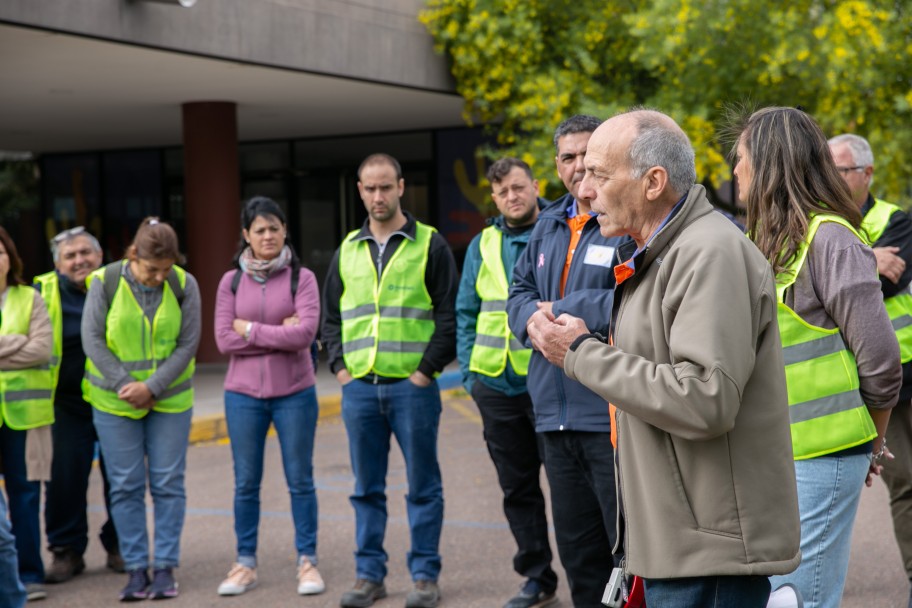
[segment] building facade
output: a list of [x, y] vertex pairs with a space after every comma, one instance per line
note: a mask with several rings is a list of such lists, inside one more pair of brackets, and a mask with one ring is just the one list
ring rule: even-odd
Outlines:
[[201, 362], [219, 361], [211, 330], [215, 290], [238, 245], [240, 202], [256, 194], [275, 198], [288, 211], [290, 236], [304, 261], [322, 279], [331, 255], [345, 233], [362, 222], [365, 214], [356, 190], [356, 167], [366, 154], [385, 151], [401, 159], [406, 181], [405, 207], [440, 228], [458, 254], [481, 225], [487, 202], [475, 150], [483, 141], [480, 131], [463, 127], [461, 99], [456, 93], [444, 58], [433, 52], [432, 40], [417, 19], [421, 0], [200, 0], [185, 8], [176, 0], [3, 0], [0, 11], [0, 150], [33, 153], [40, 168], [41, 209], [11, 230], [26, 259], [28, 274], [39, 274], [51, 264], [44, 245], [50, 235], [73, 225], [85, 225], [100, 238], [108, 260], [118, 259], [143, 216], [158, 215], [176, 226], [187, 256], [187, 266], [199, 280], [203, 297], [204, 335], [199, 354]]

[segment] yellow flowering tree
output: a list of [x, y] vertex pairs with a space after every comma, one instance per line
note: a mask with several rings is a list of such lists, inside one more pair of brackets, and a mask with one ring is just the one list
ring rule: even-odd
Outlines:
[[906, 176], [912, 151], [912, 5], [894, 0], [842, 1], [800, 0], [784, 3], [761, 0], [651, 0], [647, 2], [578, 0], [568, 4], [547, 0], [429, 0], [420, 18], [434, 36], [438, 50], [449, 57], [459, 93], [466, 99], [464, 115], [467, 123], [491, 125], [503, 152], [529, 160], [541, 178], [555, 180], [551, 136], [558, 121], [578, 112], [607, 116], [636, 103], [658, 108], [676, 118], [694, 142], [700, 179], [715, 185], [730, 177], [725, 150], [718, 137], [726, 104], [801, 106], [818, 120], [827, 133], [854, 132], [869, 138], [876, 157], [877, 194], [901, 203], [909, 190]]

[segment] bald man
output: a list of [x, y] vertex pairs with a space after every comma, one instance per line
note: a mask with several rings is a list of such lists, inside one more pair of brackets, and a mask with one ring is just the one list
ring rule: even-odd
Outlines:
[[769, 575], [792, 572], [799, 563], [799, 520], [784, 370], [777, 320], [776, 292], [771, 267], [752, 243], [708, 202], [703, 186], [695, 185], [694, 153], [688, 138], [672, 119], [656, 111], [638, 110], [616, 116], [601, 125], [589, 140], [580, 195], [590, 199], [604, 236], [630, 235], [633, 241], [619, 248], [610, 337], [590, 333], [580, 318], [537, 314], [529, 330], [532, 342], [550, 361], [616, 407], [619, 514], [627, 572], [644, 578], [647, 605], [668, 608], [709, 606], [738, 608], [765, 607], [770, 593]]

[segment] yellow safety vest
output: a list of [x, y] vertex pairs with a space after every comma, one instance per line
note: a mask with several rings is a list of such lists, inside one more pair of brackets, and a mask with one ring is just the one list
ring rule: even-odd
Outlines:
[[[24, 430], [49, 425], [54, 422], [54, 416], [52, 392], [53, 388], [50, 366], [46, 363], [30, 368], [0, 371], [0, 411], [2, 411], [2, 422], [15, 430]], [[17, 285], [8, 287], [6, 299], [0, 324], [0, 335], [29, 335], [31, 319], [36, 291], [28, 286]]]
[[59, 278], [56, 270], [35, 277], [33, 281], [40, 289], [40, 293], [46, 305], [53, 332], [53, 346], [52, 355], [49, 363], [52, 382], [52, 400], [56, 393], [56, 389], [59, 377], [59, 373], [62, 357], [62, 311], [59, 287]]
[[470, 371], [493, 377], [499, 376], [505, 371], [508, 358], [514, 371], [520, 376], [527, 376], [532, 350], [525, 347], [513, 334], [509, 327], [506, 309], [509, 285], [502, 257], [503, 234], [496, 226], [489, 226], [483, 230], [479, 245], [482, 262], [476, 281], [476, 291], [481, 301], [481, 309], [476, 321], [476, 334], [469, 364]]
[[404, 238], [383, 269], [379, 278], [366, 240], [356, 240], [357, 230], [347, 236], [340, 247], [339, 268], [343, 289], [340, 304], [343, 359], [350, 374], [357, 379], [370, 373], [392, 378], [405, 378], [416, 371], [435, 329], [432, 301], [425, 284], [425, 274], [431, 237], [436, 229], [416, 221], [416, 235], [414, 241]]
[[[910, 290], [910, 285], [904, 291], [893, 296], [885, 299], [885, 305], [899, 343], [902, 364], [912, 361], [912, 294]], [[902, 210], [897, 206], [875, 198], [875, 203], [864, 217], [862, 226], [873, 244], [880, 238], [886, 228], [893, 213]]]
[[[182, 315], [179, 303], [168, 281], [163, 282], [162, 300], [151, 323], [133, 294], [125, 278], [120, 273], [118, 287], [115, 292], [106, 319], [106, 344], [133, 378], [139, 381], [147, 380], [176, 348], [181, 327]], [[117, 397], [115, 380], [106, 378], [91, 359], [87, 358], [85, 375], [82, 385], [85, 400], [98, 409], [112, 414], [138, 419], [148, 414], [147, 410], [139, 410]], [[154, 412], [177, 413], [188, 410], [193, 404], [192, 378], [195, 370], [195, 359], [191, 359], [187, 367], [155, 401]], [[105, 280], [104, 267], [90, 274], [87, 283]], [[182, 288], [186, 283], [186, 272], [175, 265], [173, 269]], [[121, 261], [114, 264], [122, 265], [127, 262]]]
[[809, 324], [783, 303], [785, 292], [795, 281], [806, 260], [810, 244], [822, 222], [834, 222], [843, 225], [864, 241], [855, 229], [839, 216], [818, 213], [811, 218], [806, 238], [797, 251], [794, 260], [787, 269], [777, 275], [778, 320], [784, 356], [794, 457], [798, 460], [813, 458], [862, 444], [876, 437], [876, 429], [859, 391], [859, 377], [854, 355], [847, 347], [838, 328], [827, 329]]

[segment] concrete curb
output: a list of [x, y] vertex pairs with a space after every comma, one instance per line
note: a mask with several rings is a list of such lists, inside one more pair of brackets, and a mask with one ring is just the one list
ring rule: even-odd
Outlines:
[[[212, 415], [195, 417], [192, 419], [189, 440], [190, 445], [223, 440], [228, 438], [227, 427], [224, 413]], [[337, 419], [341, 413], [341, 395], [337, 394], [322, 397], [318, 397], [319, 410], [318, 423]], [[444, 372], [437, 379], [442, 395], [449, 396], [455, 396], [464, 392], [461, 387], [461, 376], [459, 372]]]

